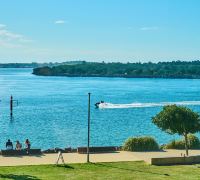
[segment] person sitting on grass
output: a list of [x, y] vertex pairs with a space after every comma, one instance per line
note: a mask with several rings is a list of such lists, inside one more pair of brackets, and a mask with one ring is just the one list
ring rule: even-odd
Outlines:
[[10, 140], [9, 138], [8, 141], [6, 143], [6, 149], [8, 150], [12, 150], [13, 148], [13, 144]]
[[30, 141], [27, 139], [26, 138], [25, 144], [27, 152], [28, 154], [31, 147]]
[[18, 141], [16, 141], [16, 150], [21, 150], [22, 148], [22, 144]]

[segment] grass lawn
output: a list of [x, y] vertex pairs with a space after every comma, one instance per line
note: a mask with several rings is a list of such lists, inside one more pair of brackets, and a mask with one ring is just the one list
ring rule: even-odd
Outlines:
[[33, 180], [37, 180], [41, 179], [52, 180], [77, 179], [137, 179], [171, 179], [200, 179], [200, 165], [191, 165], [169, 166], [156, 166], [148, 165], [143, 162], [119, 162], [117, 163], [101, 163], [79, 164], [62, 165], [58, 166], [52, 165], [29, 166], [7, 167], [0, 167], [0, 179], [17, 180], [27, 180], [25, 179]]

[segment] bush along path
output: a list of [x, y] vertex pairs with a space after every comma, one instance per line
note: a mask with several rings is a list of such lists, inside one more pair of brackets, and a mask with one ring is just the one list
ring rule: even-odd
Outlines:
[[123, 146], [123, 150], [128, 151], [157, 151], [159, 150], [159, 146], [155, 139], [152, 137], [145, 136], [143, 137], [133, 137], [126, 140]]

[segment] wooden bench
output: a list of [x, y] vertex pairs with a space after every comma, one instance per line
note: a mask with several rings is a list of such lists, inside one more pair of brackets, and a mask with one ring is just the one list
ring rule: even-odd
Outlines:
[[[89, 149], [90, 153], [103, 153], [110, 152], [114, 152], [118, 150], [118, 147], [114, 146], [107, 146], [103, 147], [90, 147]], [[87, 153], [87, 147], [78, 147], [77, 150], [77, 152], [81, 154], [82, 153]]]
[[30, 155], [38, 155], [42, 153], [41, 150], [42, 149], [30, 149], [27, 154], [27, 150], [23, 149], [21, 150], [1, 150], [1, 155], [6, 156], [15, 156]]

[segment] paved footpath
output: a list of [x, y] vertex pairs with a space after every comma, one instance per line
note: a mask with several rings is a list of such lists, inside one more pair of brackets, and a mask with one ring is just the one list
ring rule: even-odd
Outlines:
[[[154, 157], [176, 157], [185, 154], [185, 150], [166, 150], [168, 151], [152, 152], [132, 152], [120, 151], [115, 153], [111, 153], [91, 154], [90, 157], [90, 161], [93, 162], [112, 162], [133, 161], [144, 161], [148, 163], [150, 163], [151, 158]], [[58, 154], [42, 154], [44, 155], [34, 156], [20, 156], [10, 157], [0, 156], [0, 166], [9, 166], [28, 165], [34, 165], [51, 164], [55, 164], [56, 160], [57, 160]], [[87, 155], [85, 154], [71, 153], [63, 153], [63, 158], [64, 156], [65, 163], [85, 163], [86, 161]], [[189, 153], [191, 155], [200, 155], [200, 150], [190, 150]]]

